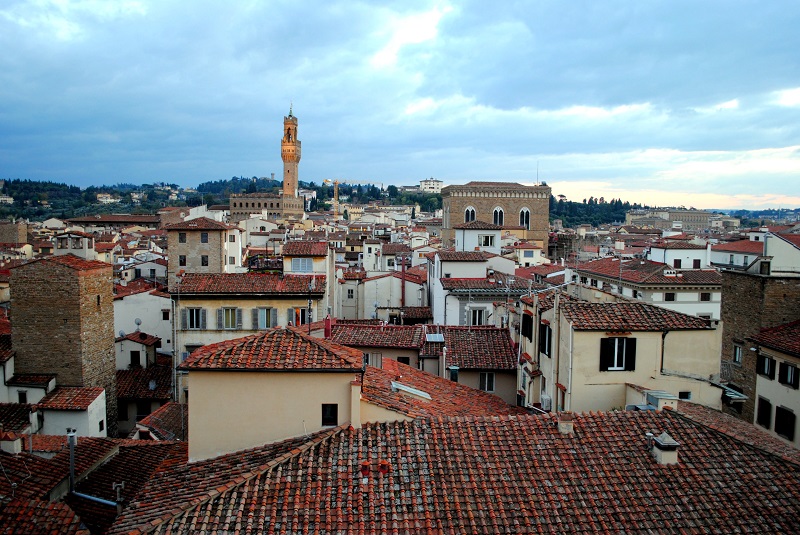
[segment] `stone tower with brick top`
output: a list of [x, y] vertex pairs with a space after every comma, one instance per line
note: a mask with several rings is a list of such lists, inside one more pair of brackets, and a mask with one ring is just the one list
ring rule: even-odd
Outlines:
[[283, 217], [289, 217], [302, 218], [304, 213], [304, 200], [298, 196], [299, 179], [298, 170], [301, 157], [301, 143], [298, 138], [298, 118], [293, 116], [291, 106], [289, 115], [284, 117], [283, 128], [283, 135], [281, 143], [281, 157], [283, 161]]
[[111, 265], [103, 262], [86, 260], [73, 255], [64, 255], [37, 260], [12, 269], [10, 285], [11, 301], [12, 345], [15, 354], [15, 373], [36, 374], [55, 374], [58, 386], [103, 387], [106, 391], [107, 414], [106, 421], [109, 436], [116, 436], [116, 367], [114, 343], [113, 270]]

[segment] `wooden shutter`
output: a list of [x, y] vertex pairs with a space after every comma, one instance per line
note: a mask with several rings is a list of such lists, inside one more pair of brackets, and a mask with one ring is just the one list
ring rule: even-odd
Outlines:
[[200, 312], [200, 326], [201, 330], [206, 330], [207, 328], [207, 311], [204, 307]]
[[636, 355], [636, 338], [626, 338], [625, 341], [625, 371], [635, 371]]
[[224, 326], [223, 321], [223, 309], [218, 307], [217, 312], [217, 328], [218, 330], [222, 330]]
[[259, 316], [259, 308], [255, 308], [251, 310], [251, 314], [252, 330], [258, 330], [259, 328], [259, 324], [258, 320]]
[[287, 326], [290, 324], [294, 324], [294, 308], [288, 308], [287, 311]]
[[778, 373], [779, 382], [783, 384], [788, 384], [788, 366], [786, 362], [781, 362], [779, 366], [779, 375]]
[[243, 328], [243, 309], [237, 307], [236, 312], [236, 328], [240, 330]]
[[606, 371], [614, 365], [614, 352], [616, 341], [614, 338], [604, 338], [600, 340], [600, 371]]
[[187, 330], [188, 328], [188, 311], [185, 309], [181, 309], [180, 313], [181, 315], [181, 326], [182, 330]]
[[276, 327], [278, 324], [277, 314], [277, 310], [276, 308], [272, 308], [267, 312], [269, 312], [270, 322], [268, 326], [269, 327]]

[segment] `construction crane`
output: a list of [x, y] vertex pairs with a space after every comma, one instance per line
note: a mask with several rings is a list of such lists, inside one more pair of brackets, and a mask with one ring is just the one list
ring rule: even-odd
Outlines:
[[323, 184], [332, 184], [334, 187], [334, 221], [338, 221], [339, 195], [338, 190], [339, 184], [347, 184], [351, 185], [355, 184], [376, 186], [374, 185], [379, 185], [382, 192], [383, 186], [382, 182], [349, 180], [343, 179], [324, 179]]

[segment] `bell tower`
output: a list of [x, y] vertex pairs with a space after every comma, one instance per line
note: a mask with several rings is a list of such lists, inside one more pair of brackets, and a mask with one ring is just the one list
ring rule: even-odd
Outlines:
[[281, 144], [281, 156], [284, 163], [283, 182], [283, 193], [284, 197], [291, 197], [296, 199], [298, 195], [298, 165], [301, 158], [301, 143], [297, 137], [297, 132], [298, 120], [292, 113], [291, 105], [289, 115], [284, 117], [283, 130], [283, 136]]

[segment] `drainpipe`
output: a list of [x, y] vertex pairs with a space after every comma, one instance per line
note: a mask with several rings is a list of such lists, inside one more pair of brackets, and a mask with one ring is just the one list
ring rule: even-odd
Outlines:
[[664, 370], [664, 355], [665, 343], [665, 339], [669, 331], [670, 330], [666, 329], [662, 331], [660, 362], [660, 367], [659, 371], [663, 376]]

